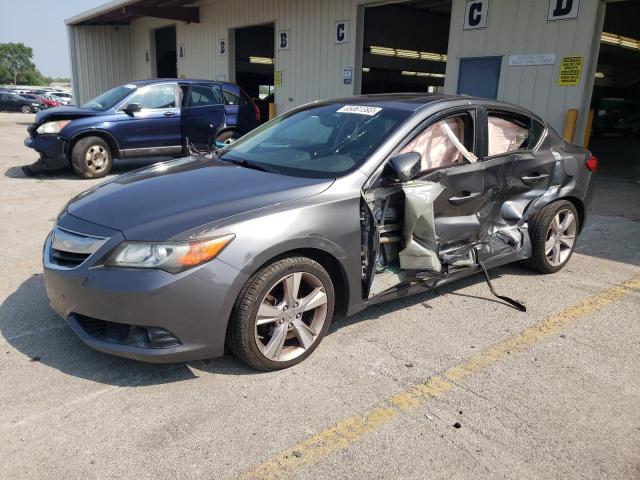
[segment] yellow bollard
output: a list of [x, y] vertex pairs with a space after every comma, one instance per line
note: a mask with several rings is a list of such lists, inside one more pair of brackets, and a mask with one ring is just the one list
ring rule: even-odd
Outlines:
[[578, 113], [578, 109], [569, 109], [566, 115], [563, 133], [563, 138], [568, 142], [573, 142]]
[[268, 109], [269, 116], [269, 120], [275, 118], [276, 114], [276, 108], [275, 103], [271, 102], [270, 104], [269, 102], [269, 111]]
[[592, 127], [594, 119], [595, 113], [595, 109], [594, 111], [593, 109], [589, 111], [588, 117], [583, 144], [584, 148], [588, 148], [592, 131]]

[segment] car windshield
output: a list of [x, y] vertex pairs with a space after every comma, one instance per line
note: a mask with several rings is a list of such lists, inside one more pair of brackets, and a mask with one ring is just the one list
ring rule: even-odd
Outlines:
[[222, 159], [240, 163], [253, 164], [266, 169], [288, 175], [318, 178], [333, 178], [341, 176], [359, 167], [382, 143], [392, 132], [410, 116], [412, 112], [398, 109], [369, 106], [332, 104], [308, 109], [286, 116], [278, 118], [264, 125], [223, 150], [220, 155]]
[[115, 87], [89, 101], [83, 105], [83, 108], [104, 111], [114, 107], [137, 89], [136, 85], [129, 84]]

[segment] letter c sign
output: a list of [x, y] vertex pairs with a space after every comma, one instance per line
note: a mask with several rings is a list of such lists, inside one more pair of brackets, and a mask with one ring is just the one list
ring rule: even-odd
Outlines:
[[348, 43], [348, 31], [349, 21], [345, 20], [335, 22], [334, 33], [335, 37], [335, 44], [343, 44]]
[[468, 0], [465, 5], [464, 30], [468, 30], [486, 28], [488, 13], [488, 4], [489, 0]]

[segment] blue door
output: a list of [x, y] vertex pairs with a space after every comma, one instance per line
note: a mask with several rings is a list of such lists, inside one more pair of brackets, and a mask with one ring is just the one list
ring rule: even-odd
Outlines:
[[199, 149], [204, 149], [208, 148], [209, 136], [213, 134], [217, 128], [225, 123], [225, 113], [221, 90], [220, 86], [207, 84], [194, 84], [189, 89], [184, 98], [182, 108], [182, 136], [185, 142], [188, 141]]
[[466, 94], [478, 97], [497, 99], [502, 57], [498, 56], [496, 57], [464, 58], [460, 60], [458, 84], [458, 94]]
[[119, 109], [118, 116], [111, 129], [126, 157], [156, 155], [174, 155], [182, 152], [181, 122], [180, 108], [177, 99], [177, 85], [173, 82], [154, 84], [140, 88], [125, 104], [139, 104], [140, 112], [128, 114]]

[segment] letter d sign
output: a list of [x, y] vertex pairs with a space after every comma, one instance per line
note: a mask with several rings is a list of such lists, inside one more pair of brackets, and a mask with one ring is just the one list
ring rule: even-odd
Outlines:
[[578, 18], [580, 0], [549, 0], [548, 17], [546, 18], [550, 21], [572, 19]]
[[488, 13], [488, 4], [489, 0], [468, 0], [465, 5], [464, 30], [486, 28]]

